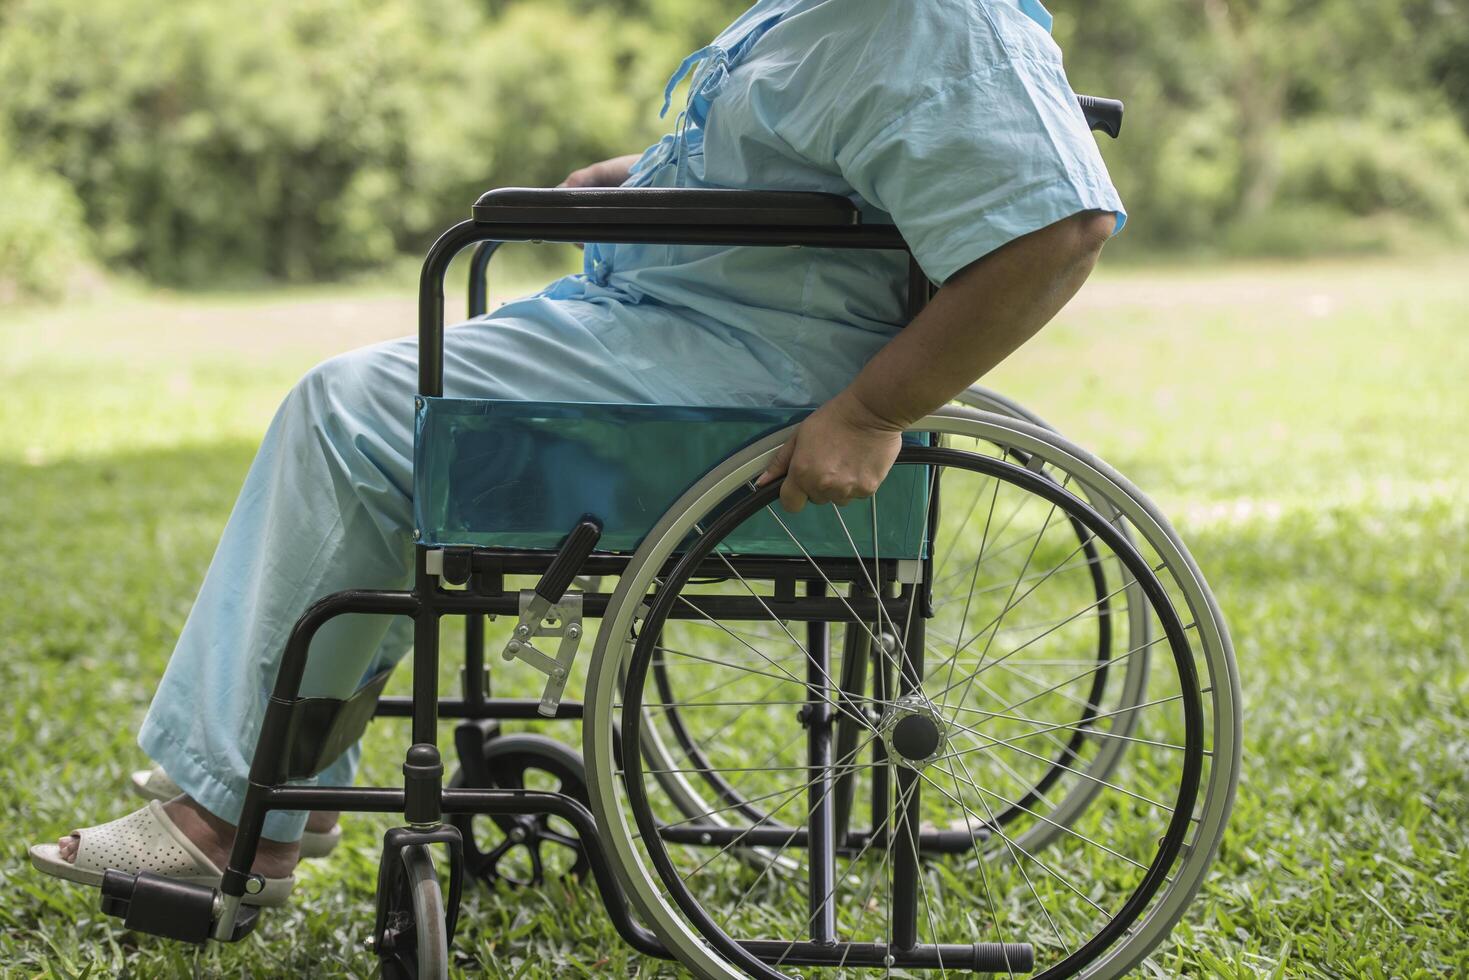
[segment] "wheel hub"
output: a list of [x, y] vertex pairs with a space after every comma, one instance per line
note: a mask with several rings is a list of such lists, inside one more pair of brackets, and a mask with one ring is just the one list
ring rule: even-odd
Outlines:
[[947, 745], [948, 727], [931, 704], [918, 695], [909, 695], [894, 703], [884, 714], [880, 722], [881, 735], [890, 757], [900, 764], [916, 769], [923, 767], [943, 754]]

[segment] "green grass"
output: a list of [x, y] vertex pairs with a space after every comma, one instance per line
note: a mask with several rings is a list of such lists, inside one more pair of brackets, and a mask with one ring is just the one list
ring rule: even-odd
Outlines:
[[[1051, 329], [989, 379], [1131, 476], [1171, 515], [1215, 587], [1234, 634], [1246, 698], [1244, 779], [1218, 864], [1201, 897], [1149, 969], [1158, 976], [1444, 977], [1469, 975], [1469, 618], [1465, 555], [1469, 553], [1469, 460], [1463, 452], [1469, 370], [1469, 260], [1443, 260], [1103, 273]], [[8, 312], [0, 323], [0, 479], [0, 682], [13, 708], [0, 716], [1, 801], [7, 837], [0, 855], [0, 972], [15, 976], [370, 975], [374, 964], [362, 949], [382, 819], [350, 818], [339, 854], [306, 870], [297, 899], [241, 945], [193, 950], [122, 932], [97, 912], [93, 892], [57, 885], [28, 868], [25, 843], [126, 811], [125, 773], [145, 763], [132, 739], [259, 436], [281, 394], [304, 367], [333, 351], [412, 330], [410, 292], [313, 292], [215, 297], [122, 296], [59, 311]], [[473, 892], [458, 948], [492, 976], [676, 976], [676, 970], [631, 955], [606, 925], [593, 891], [557, 887], [522, 894]], [[400, 729], [381, 726], [369, 735], [366, 781], [394, 784]]]

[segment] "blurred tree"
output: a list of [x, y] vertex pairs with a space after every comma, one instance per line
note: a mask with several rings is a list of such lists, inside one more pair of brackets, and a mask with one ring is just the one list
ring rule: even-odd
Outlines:
[[[414, 251], [492, 184], [549, 184], [591, 159], [640, 150], [670, 124], [655, 118], [662, 84], [681, 56], [703, 44], [748, 4], [741, 0], [273, 0], [0, 0], [0, 141], [11, 146], [0, 180], [31, 202], [0, 209], [0, 242], [34, 236], [40, 202], [55, 212], [58, 240], [159, 282], [195, 283], [229, 276], [322, 279]], [[1050, 0], [1077, 90], [1124, 97], [1132, 109], [1124, 140], [1103, 147], [1135, 219], [1123, 248], [1199, 246], [1290, 251], [1372, 239], [1333, 232], [1333, 222], [1392, 218], [1461, 235], [1469, 212], [1469, 0]], [[22, 277], [15, 245], [0, 253], [0, 279], [38, 284], [41, 249], [32, 250]], [[1266, 223], [1300, 229], [1298, 241], [1239, 233]]]
[[475, 128], [464, 108], [472, 61], [441, 56], [440, 36], [473, 36], [477, 24], [460, 3], [438, 0], [410, 4], [345, 0], [228, 0], [159, 5], [144, 12], [134, 0], [15, 0], [0, 42], [0, 87], [6, 91], [5, 116], [17, 153], [68, 178], [87, 207], [102, 259], [135, 266], [159, 282], [198, 282], [235, 267], [290, 279], [312, 278], [382, 261], [435, 222], [440, 212], [436, 196], [445, 185], [464, 180], [474, 168]]
[[1452, 5], [1446, 3], [1428, 35], [1427, 45], [1428, 53], [1427, 65], [1430, 78], [1441, 90], [1462, 121], [1465, 129], [1469, 131], [1469, 4], [1461, 2], [1455, 15], [1451, 14]]
[[138, 0], [13, 0], [0, 35], [0, 124], [28, 162], [64, 176], [87, 206], [102, 260], [137, 268], [156, 282], [197, 283], [237, 270], [294, 280], [321, 278], [382, 262], [459, 218], [475, 194], [494, 183], [550, 183], [591, 159], [639, 149], [657, 136], [652, 97], [682, 52], [681, 38], [595, 4], [499, 3], [494, 21], [469, 4], [447, 0], [195, 0], [143, 10]]
[[[1135, 215], [1134, 237], [1150, 243], [1199, 243], [1215, 237], [1227, 224], [1265, 220], [1271, 212], [1301, 203], [1360, 217], [1367, 199], [1380, 211], [1432, 199], [1449, 211], [1436, 213], [1444, 229], [1459, 229], [1468, 201], [1462, 183], [1420, 163], [1456, 161], [1469, 146], [1462, 132], [1445, 132], [1440, 122], [1454, 98], [1454, 42], [1436, 39], [1469, 35], [1469, 10], [1461, 0], [1403, 0], [1391, 3], [1356, 0], [1129, 0], [1102, 8], [1076, 0], [1055, 0], [1058, 33], [1078, 89], [1114, 93], [1128, 100], [1134, 111], [1126, 140], [1106, 150]], [[1347, 179], [1324, 180], [1324, 165], [1340, 174], [1357, 173], [1369, 189], [1347, 202]], [[1415, 204], [1407, 212], [1424, 216]]]
[[25, 298], [60, 299], [80, 274], [88, 270], [90, 243], [81, 203], [66, 180], [54, 173], [41, 170], [14, 158], [0, 135], [0, 306]]

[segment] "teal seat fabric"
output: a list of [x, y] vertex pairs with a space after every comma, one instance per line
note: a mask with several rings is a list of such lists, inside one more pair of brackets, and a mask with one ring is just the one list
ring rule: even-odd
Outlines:
[[[679, 496], [709, 470], [738, 450], [805, 417], [812, 409], [604, 404], [422, 398], [416, 416], [414, 512], [418, 543], [433, 546], [472, 546], [517, 549], [555, 549], [583, 514], [593, 514], [604, 523], [598, 551], [631, 553]], [[727, 541], [725, 550], [747, 555], [801, 556], [792, 534], [813, 557], [852, 557], [854, 542], [861, 557], [918, 558], [922, 553], [926, 467], [897, 466], [872, 502], [857, 501], [842, 509], [811, 505], [795, 516], [774, 507], [748, 520]], [[878, 530], [874, 550], [873, 506]]]

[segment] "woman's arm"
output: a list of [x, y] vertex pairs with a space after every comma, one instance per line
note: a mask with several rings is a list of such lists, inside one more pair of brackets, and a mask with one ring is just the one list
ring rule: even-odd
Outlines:
[[786, 511], [799, 511], [807, 502], [840, 504], [874, 494], [899, 454], [901, 431], [943, 405], [1011, 354], [1055, 316], [1083, 285], [1116, 224], [1111, 212], [1083, 212], [1015, 240], [954, 274], [919, 315], [874, 356], [849, 386], [806, 419], [758, 481], [761, 485], [786, 475], [780, 496]]
[[595, 163], [572, 172], [557, 186], [570, 188], [589, 187], [618, 187], [629, 178], [631, 167], [640, 159], [640, 154], [631, 154], [613, 158]]

